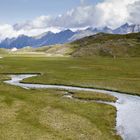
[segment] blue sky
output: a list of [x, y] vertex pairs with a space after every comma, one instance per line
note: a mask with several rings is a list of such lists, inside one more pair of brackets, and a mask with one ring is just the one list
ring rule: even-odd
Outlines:
[[[39, 16], [44, 15], [50, 15], [55, 16], [59, 14], [61, 14], [67, 11], [80, 5], [80, 0], [0, 0], [0, 23], [8, 23], [12, 24], [17, 22], [21, 22], [27, 20], [32, 19]], [[86, 0], [85, 4], [86, 3], [92, 5], [93, 5], [102, 0]]]

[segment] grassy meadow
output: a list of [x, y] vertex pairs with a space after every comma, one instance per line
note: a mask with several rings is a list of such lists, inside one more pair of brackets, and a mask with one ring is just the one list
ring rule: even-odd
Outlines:
[[25, 82], [40, 83], [49, 84], [53, 84], [72, 85], [84, 87], [88, 87], [103, 88], [113, 90], [117, 90], [122, 92], [126, 92], [134, 94], [140, 94], [140, 63], [140, 58], [117, 58], [115, 59], [107, 57], [103, 58], [102, 57], [86, 58], [71, 58], [61, 57], [54, 58], [50, 57], [6, 57], [2, 59], [0, 59], [0, 72], [3, 73], [40, 73], [43, 75], [25, 80]]
[[1, 76], [0, 79], [0, 139], [3, 140], [47, 140], [81, 140], [117, 140], [122, 139], [116, 135], [115, 126], [115, 121], [116, 111], [115, 107], [109, 105], [94, 103], [96, 102], [85, 102], [72, 100], [62, 97], [67, 91], [53, 90], [27, 90], [17, 87], [6, 85], [2, 81], [8, 78], [5, 76]]
[[[6, 73], [41, 73], [40, 76], [23, 80], [27, 82], [49, 84], [76, 85], [74, 86], [103, 88], [136, 94], [140, 94], [140, 58], [117, 58], [115, 59], [107, 57], [103, 58], [102, 57], [86, 58], [75, 58], [59, 57], [53, 58], [43, 57], [29, 57], [25, 56], [20, 57], [15, 55], [10, 57], [5, 55], [5, 57], [0, 60], [0, 121], [0, 139], [3, 140], [51, 140], [55, 139], [56, 140], [117, 140], [122, 139], [116, 133], [115, 126], [116, 110], [114, 106], [92, 102], [85, 102], [68, 99], [63, 97], [67, 91], [55, 90], [28, 90], [4, 84], [3, 80], [8, 78]], [[104, 100], [115, 101], [115, 97], [94, 93], [87, 93], [74, 93], [74, 96], [78, 98], [84, 99], [97, 100], [95, 99]]]
[[103, 101], [112, 102], [116, 102], [117, 98], [109, 95], [107, 94], [102, 95], [101, 93], [91, 92], [84, 92], [81, 91], [77, 92], [71, 92], [73, 98], [74, 97], [76, 99], [78, 99], [88, 101], [95, 101], [93, 100], [98, 101]]

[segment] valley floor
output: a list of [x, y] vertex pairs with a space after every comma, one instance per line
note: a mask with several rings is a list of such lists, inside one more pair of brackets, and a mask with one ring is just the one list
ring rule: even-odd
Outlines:
[[[17, 139], [30, 140], [44, 140], [48, 139], [65, 140], [69, 139], [74, 140], [113, 140], [122, 139], [116, 135], [115, 125], [116, 109], [110, 105], [102, 104], [91, 102], [84, 102], [67, 99], [63, 97], [66, 91], [54, 90], [28, 90], [17, 87], [7, 85], [2, 82], [9, 77], [4, 74], [9, 73], [39, 73], [43, 74], [38, 77], [31, 78], [24, 81], [34, 83], [75, 85], [77, 86], [90, 87], [103, 88], [136, 94], [140, 94], [140, 62], [139, 64], [140, 58], [121, 58], [117, 59], [96, 57], [97, 58], [58, 58], [36, 57], [19, 57], [5, 57], [0, 60], [0, 113], [0, 139], [5, 140], [13, 140]], [[82, 95], [80, 94], [76, 95], [81, 97], [79, 98], [96, 98], [97, 95], [93, 96], [89, 95], [90, 93]], [[105, 95], [101, 95], [97, 97], [103, 99], [107, 97], [101, 97]], [[116, 99], [109, 97], [108, 98], [113, 101]]]
[[24, 82], [51, 84], [73, 85], [78, 86], [88, 87], [103, 88], [113, 90], [117, 90], [123, 92], [133, 93], [136, 94], [140, 94], [140, 63], [140, 58], [115, 58], [117, 59], [101, 57], [89, 58], [84, 58], [50, 57], [28, 57], [25, 55], [26, 57], [17, 57], [19, 56], [11, 57], [6, 57], [0, 60], [0, 73], [41, 73], [42, 75], [36, 78], [30, 78]]

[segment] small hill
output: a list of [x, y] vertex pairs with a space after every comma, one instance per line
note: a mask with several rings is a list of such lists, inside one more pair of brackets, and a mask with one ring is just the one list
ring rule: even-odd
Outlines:
[[135, 33], [123, 35], [117, 35], [100, 33], [99, 34], [87, 37], [84, 38], [71, 43], [70, 44], [73, 51], [71, 54], [72, 56], [77, 57], [81, 57], [86, 56], [84, 57], [91, 56], [103, 56], [120, 57], [136, 57], [140, 56], [140, 33]]
[[[33, 48], [29, 51], [32, 52], [41, 53], [45, 53], [46, 56], [56, 57], [59, 56], [57, 57], [61, 56], [63, 57], [64, 56], [71, 56], [69, 55], [73, 52], [72, 47], [70, 44], [63, 44], [65, 45], [61, 44], [57, 44], [55, 45], [45, 46], [37, 48]], [[22, 51], [20, 48], [20, 53]], [[28, 50], [25, 51], [28, 52]]]

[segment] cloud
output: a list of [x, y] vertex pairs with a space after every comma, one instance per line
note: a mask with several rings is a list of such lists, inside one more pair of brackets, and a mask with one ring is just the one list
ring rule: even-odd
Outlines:
[[130, 23], [135, 23], [140, 24], [140, 0], [105, 0], [95, 5], [90, 5], [86, 4], [85, 0], [81, 0], [81, 2], [80, 6], [70, 10], [63, 14], [53, 17], [49, 15], [45, 16], [45, 15], [38, 17], [32, 20], [26, 21], [23, 23], [18, 23], [13, 26], [11, 25], [6, 24], [4, 25], [0, 25], [0, 39], [4, 39], [6, 37], [15, 37], [21, 34], [26, 34], [24, 35], [32, 36], [40, 34], [50, 30], [54, 32], [58, 32], [63, 29], [68, 28], [76, 29], [79, 28], [88, 27], [86, 26], [99, 27], [108, 26], [112, 28], [115, 28], [127, 22]]
[[52, 25], [57, 26], [68, 28], [73, 28], [88, 26], [93, 26], [93, 23], [96, 23], [96, 21], [93, 17], [97, 16], [94, 14], [97, 14], [93, 11], [95, 11], [95, 7], [93, 6], [80, 6], [76, 8], [69, 11], [68, 11], [60, 17], [56, 17], [53, 21], [52, 19], [52, 23], [51, 21]]
[[105, 0], [95, 5], [90, 5], [84, 4], [85, 2], [85, 0], [81, 0], [81, 6], [78, 7], [67, 12], [59, 17], [57, 17], [50, 22], [53, 26], [58, 26], [68, 28], [74, 28], [88, 26], [99, 27], [108, 26], [114, 28], [115, 28], [127, 22], [135, 23], [135, 21], [140, 24], [139, 20], [140, 8], [140, 0]]
[[136, 1], [136, 2], [128, 6], [129, 13], [130, 13], [129, 17], [129, 21], [132, 23], [140, 24], [140, 1]]
[[26, 30], [37, 29], [44, 28], [48, 27], [49, 22], [51, 19], [51, 17], [49, 16], [41, 16], [39, 17], [38, 17], [31, 21], [32, 20], [27, 21], [23, 23], [19, 23], [14, 25], [14, 29], [17, 30], [23, 29]]
[[0, 25], [0, 39], [3, 39], [7, 37], [11, 37], [9, 38], [17, 36], [18, 32], [14, 31], [13, 27], [11, 25], [5, 24], [4, 25]]
[[24, 35], [22, 34], [29, 36], [35, 36], [43, 33], [46, 32], [50, 31], [55, 32], [55, 33], [60, 31], [61, 29], [59, 28], [51, 27], [41, 28], [43, 27], [39, 28], [34, 28], [30, 26], [27, 26], [26, 24], [26, 26], [22, 28], [22, 27], [19, 29], [17, 31], [17, 28], [16, 30], [14, 26], [7, 24], [3, 24], [5, 25], [0, 25], [0, 40], [2, 40], [6, 38], [10, 38], [19, 36], [20, 35]]
[[[115, 27], [114, 28], [121, 25], [122, 24], [124, 24], [126, 22], [131, 22], [129, 21], [130, 13], [128, 6], [132, 6], [137, 1], [139, 0], [107, 0], [103, 2], [96, 5], [97, 10], [97, 14], [98, 12], [102, 15], [96, 20], [100, 20], [101, 22], [101, 26], [106, 25], [111, 27]], [[135, 8], [134, 6], [133, 8]]]

